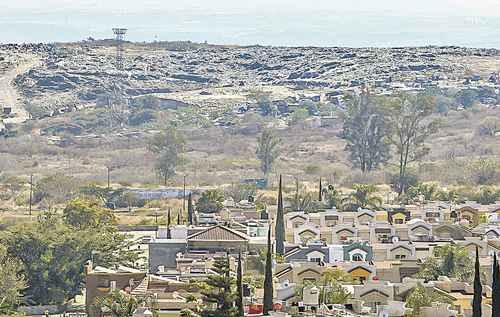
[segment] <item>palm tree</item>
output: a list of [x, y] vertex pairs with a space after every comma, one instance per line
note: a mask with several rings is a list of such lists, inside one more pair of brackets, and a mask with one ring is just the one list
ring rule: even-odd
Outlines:
[[122, 292], [118, 290], [114, 290], [114, 291], [105, 296], [95, 298], [95, 306], [99, 308], [101, 311], [104, 310], [109, 311], [113, 317], [131, 317], [135, 311], [144, 301], [135, 297], [127, 295]]
[[379, 197], [374, 195], [377, 191], [375, 186], [367, 184], [354, 184], [353, 187], [354, 191], [349, 196], [342, 200], [342, 204], [345, 210], [355, 210], [358, 208], [378, 208], [382, 203], [382, 199]]

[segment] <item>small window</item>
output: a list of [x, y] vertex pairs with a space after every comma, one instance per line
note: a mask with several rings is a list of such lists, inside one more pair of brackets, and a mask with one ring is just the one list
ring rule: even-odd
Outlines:
[[403, 219], [395, 219], [395, 224], [403, 224]]
[[361, 262], [359, 261], [364, 261], [364, 259], [362, 255], [360, 254], [354, 254], [352, 257], [352, 261]]

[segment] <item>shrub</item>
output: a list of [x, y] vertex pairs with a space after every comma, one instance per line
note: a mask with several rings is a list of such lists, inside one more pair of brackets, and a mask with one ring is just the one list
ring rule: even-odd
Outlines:
[[478, 135], [483, 136], [494, 136], [499, 129], [500, 128], [500, 124], [499, 120], [495, 117], [493, 117], [489, 116], [484, 119], [477, 128], [477, 131]]
[[196, 208], [199, 212], [206, 213], [212, 213], [219, 212], [223, 207], [224, 196], [222, 192], [218, 190], [205, 190], [201, 195], [196, 204]]

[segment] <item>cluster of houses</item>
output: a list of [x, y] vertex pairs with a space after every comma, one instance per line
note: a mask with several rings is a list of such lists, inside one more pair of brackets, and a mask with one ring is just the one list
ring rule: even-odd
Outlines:
[[[285, 213], [285, 254], [274, 262], [273, 269], [275, 308], [282, 314], [300, 315], [333, 314], [340, 312], [347, 316], [409, 316], [412, 311], [404, 302], [417, 286], [444, 295], [451, 304], [436, 303], [420, 310], [420, 317], [443, 316], [472, 316], [473, 288], [471, 284], [443, 276], [434, 281], [419, 280], [415, 277], [426, 258], [433, 257], [435, 248], [451, 244], [462, 246], [474, 257], [478, 248], [481, 270], [484, 274], [483, 285], [483, 316], [491, 316], [492, 255], [500, 250], [500, 205], [479, 205], [475, 204], [451, 205], [438, 202], [419, 205], [395, 206], [386, 205], [378, 211], [359, 208], [356, 212], [341, 212], [335, 209], [329, 209], [314, 213], [292, 211]], [[99, 316], [101, 312], [94, 311], [92, 303], [97, 296], [102, 296], [116, 288], [137, 296], [154, 296], [158, 316], [179, 316], [183, 309], [197, 310], [203, 297], [193, 282], [202, 280], [213, 273], [213, 264], [216, 257], [229, 256], [231, 272], [236, 272], [238, 253], [243, 252], [243, 274], [252, 276], [251, 280], [257, 281], [263, 270], [263, 255], [267, 247], [267, 236], [269, 228], [273, 231], [276, 212], [272, 207], [262, 214], [248, 201], [237, 203], [226, 201], [224, 210], [215, 214], [195, 214], [195, 225], [152, 226], [122, 227], [138, 242], [132, 247], [142, 251], [145, 260], [136, 264], [145, 268], [141, 270], [124, 267], [109, 268], [95, 267], [89, 262], [86, 272], [86, 299], [89, 316]], [[343, 305], [321, 306], [317, 284], [326, 269], [337, 269], [347, 273], [351, 281], [342, 286], [352, 295]], [[244, 284], [245, 310], [249, 315], [262, 313], [263, 288], [257, 284]]]

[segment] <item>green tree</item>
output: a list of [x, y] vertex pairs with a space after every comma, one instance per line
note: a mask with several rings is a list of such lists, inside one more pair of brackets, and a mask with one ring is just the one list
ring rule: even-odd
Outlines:
[[407, 193], [409, 197], [409, 198], [414, 199], [418, 196], [422, 195], [423, 196], [425, 201], [429, 201], [434, 200], [439, 192], [439, 189], [437, 184], [433, 183], [428, 184], [420, 183], [414, 186], [410, 186]]
[[206, 306], [201, 315], [205, 317], [236, 317], [238, 313], [237, 309], [234, 306], [234, 302], [236, 298], [233, 289], [232, 291], [233, 280], [230, 275], [229, 261], [227, 257], [215, 258], [213, 270], [215, 274], [210, 274], [205, 282], [206, 286], [204, 291], [202, 293]]
[[434, 290], [428, 290], [421, 285], [416, 286], [406, 299], [406, 303], [408, 308], [412, 308], [412, 317], [420, 317], [420, 312], [422, 307], [432, 307], [432, 303], [443, 303], [452, 304], [453, 300], [449, 297]]
[[492, 282], [492, 317], [500, 315], [500, 267], [497, 260], [496, 251], [494, 254], [493, 268], [492, 266], [493, 271]]
[[313, 213], [321, 209], [322, 205], [317, 201], [315, 201], [312, 193], [302, 193], [298, 195], [295, 195], [290, 201], [290, 209], [294, 211], [301, 211], [307, 213]]
[[184, 137], [174, 126], [170, 125], [162, 132], [154, 136], [148, 143], [148, 150], [156, 155], [156, 162], [154, 168], [159, 177], [163, 179], [165, 186], [168, 180], [176, 174], [177, 167], [184, 161], [182, 155], [184, 151], [185, 141]]
[[347, 302], [347, 300], [351, 298], [351, 294], [340, 284], [344, 282], [348, 283], [352, 282], [351, 276], [346, 272], [336, 268], [327, 268], [323, 271], [320, 281], [319, 279], [319, 284], [321, 284], [321, 293], [320, 299], [323, 304], [343, 304]]
[[421, 158], [429, 152], [426, 142], [430, 136], [434, 134], [438, 129], [439, 121], [430, 119], [435, 107], [435, 103], [433, 98], [425, 95], [420, 95], [400, 94], [395, 97], [388, 99], [385, 104], [387, 123], [391, 128], [390, 141], [395, 148], [399, 164], [399, 176], [396, 188], [400, 195], [407, 191], [406, 182], [408, 164]]
[[26, 280], [21, 272], [23, 268], [22, 263], [17, 259], [8, 255], [6, 248], [0, 244], [0, 315], [7, 315], [15, 312], [16, 307], [23, 301], [23, 291], [27, 286]]
[[241, 252], [240, 250], [238, 257], [237, 279], [236, 288], [237, 286], [237, 300], [236, 304], [238, 311], [238, 316], [240, 317], [244, 317], [244, 313], [243, 294], [243, 276], [242, 259]]
[[204, 213], [213, 213], [218, 212], [223, 209], [224, 196], [222, 191], [218, 190], [205, 190], [201, 195], [196, 204], [197, 211]]
[[390, 157], [390, 149], [388, 139], [388, 130], [386, 127], [386, 119], [383, 112], [377, 104], [377, 100], [373, 97], [365, 93], [358, 97], [354, 96], [348, 102], [344, 117], [344, 122], [342, 136], [346, 140], [347, 144], [345, 149], [350, 152], [350, 158], [353, 164], [364, 172], [370, 171], [375, 169], [380, 165], [386, 163]]
[[334, 208], [341, 209], [342, 207], [342, 197], [341, 192], [336, 189], [333, 185], [328, 185], [327, 187], [323, 189], [324, 195], [325, 196], [328, 208]]
[[500, 197], [500, 191], [493, 189], [495, 188], [489, 187], [482, 187], [476, 195], [475, 199], [477, 203], [479, 203], [485, 205], [494, 204]]
[[80, 181], [73, 177], [67, 176], [60, 174], [56, 174], [40, 179], [34, 188], [33, 203], [44, 202], [50, 210], [57, 204], [63, 203], [70, 199], [72, 199], [78, 191], [80, 187]]
[[225, 193], [226, 197], [230, 197], [237, 203], [243, 200], [247, 200], [250, 196], [255, 198], [257, 190], [256, 185], [254, 184], [230, 184], [232, 185], [225, 189]]
[[489, 185], [494, 183], [498, 178], [499, 164], [495, 159], [483, 158], [479, 158], [481, 159], [471, 162], [469, 167], [473, 181], [477, 184], [482, 185]]
[[356, 210], [359, 208], [378, 208], [382, 203], [382, 199], [374, 194], [376, 194], [376, 190], [375, 186], [366, 184], [354, 184], [353, 187], [354, 191], [350, 194], [342, 201], [343, 209], [348, 210]]
[[280, 146], [281, 142], [279, 138], [273, 131], [269, 129], [264, 129], [257, 139], [257, 147], [256, 154], [261, 163], [261, 171], [267, 176], [271, 170], [274, 163], [276, 159], [280, 156], [281, 152]]
[[167, 239], [171, 239], [171, 210], [169, 207], [167, 214]]
[[79, 199], [75, 199], [68, 202], [68, 203], [63, 211], [63, 220], [68, 225], [78, 229], [97, 228], [116, 223], [116, 218], [111, 210], [102, 208], [95, 202], [87, 201]]
[[455, 97], [456, 101], [460, 104], [466, 109], [471, 108], [474, 104], [478, 98], [478, 94], [475, 90], [471, 89], [465, 89], [458, 92]]
[[285, 235], [284, 212], [283, 200], [282, 189], [282, 177], [280, 174], [278, 193], [277, 209], [276, 218], [275, 230], [276, 246], [276, 251], [277, 255], [283, 256], [285, 253], [285, 245], [284, 247], [285, 239]]
[[92, 257], [97, 265], [108, 266], [121, 264], [134, 266], [139, 257], [137, 252], [129, 249], [131, 244], [126, 236], [119, 234], [114, 227], [104, 227], [93, 229], [84, 229], [78, 230], [58, 223], [59, 219], [55, 218], [48, 221], [9, 227], [6, 231], [0, 233], [0, 240], [5, 246], [9, 256], [21, 262], [24, 268], [23, 273], [28, 284], [25, 293], [26, 297], [35, 304], [45, 305], [50, 304], [60, 304], [81, 293], [81, 288], [84, 278], [84, 265]]
[[135, 311], [144, 301], [132, 295], [125, 294], [119, 290], [114, 290], [110, 294], [100, 297], [96, 297], [94, 305], [101, 311], [109, 311], [113, 317], [132, 317]]
[[480, 274], [479, 253], [477, 245], [476, 247], [476, 256], [474, 274], [474, 290], [472, 306], [473, 310], [472, 317], [482, 317], [482, 286]]
[[188, 199], [188, 219], [189, 225], [193, 225], [194, 224], [193, 219], [194, 214], [194, 210], [192, 198], [192, 194], [190, 193], [189, 192]]
[[273, 284], [272, 261], [272, 252], [273, 254], [271, 239], [271, 226], [268, 230], [267, 245], [267, 251], [265, 267], [264, 287], [263, 310], [263, 315], [268, 315], [269, 311], [273, 310]]
[[296, 125], [303, 122], [309, 117], [309, 113], [307, 109], [299, 108], [298, 108], [291, 114], [290, 119], [290, 125]]
[[348, 300], [352, 298], [352, 294], [339, 283], [337, 282], [332, 282], [331, 284], [321, 291], [324, 293], [324, 303], [327, 304], [344, 304], [348, 302]]
[[321, 202], [323, 201], [323, 193], [324, 195], [323, 189], [321, 176], [319, 181], [318, 196], [318, 201]]
[[463, 247], [451, 244], [447, 245], [434, 248], [434, 256], [428, 258], [422, 263], [420, 272], [416, 276], [428, 281], [437, 280], [439, 276], [447, 276], [452, 278], [456, 278], [461, 281], [471, 282], [473, 275], [473, 265], [467, 249]]

